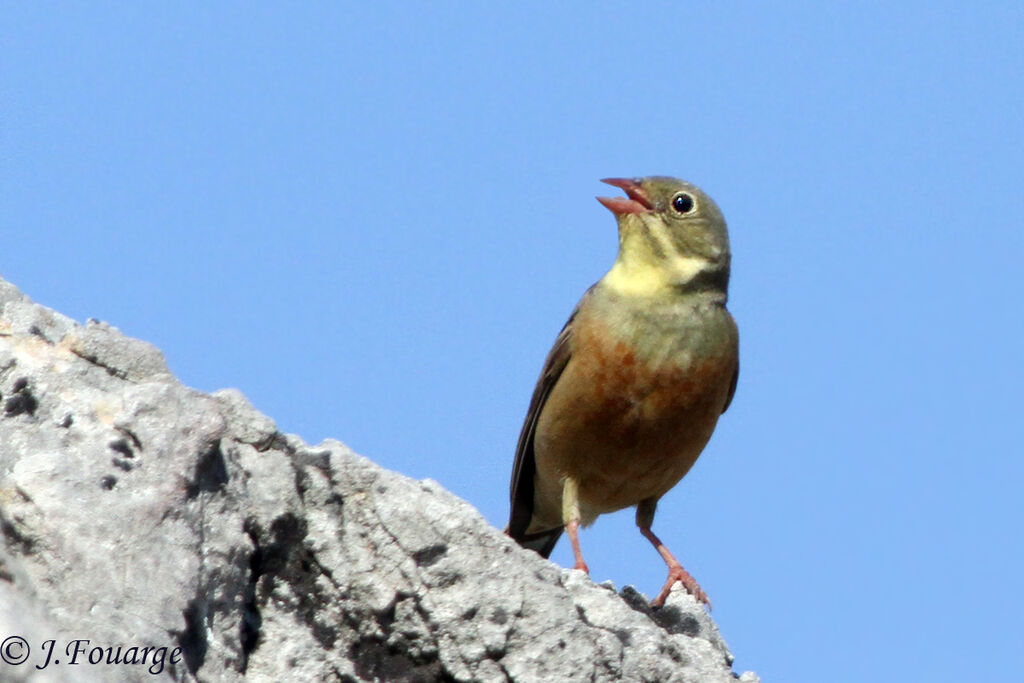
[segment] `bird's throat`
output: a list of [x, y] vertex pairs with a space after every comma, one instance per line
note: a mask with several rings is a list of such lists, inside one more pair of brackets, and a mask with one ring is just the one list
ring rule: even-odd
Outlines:
[[685, 290], [696, 282], [716, 279], [707, 276], [721, 270], [721, 265], [708, 259], [692, 256], [673, 256], [656, 260], [632, 258], [627, 254], [620, 254], [614, 265], [602, 279], [603, 285], [616, 293], [626, 296], [652, 296], [673, 291]]

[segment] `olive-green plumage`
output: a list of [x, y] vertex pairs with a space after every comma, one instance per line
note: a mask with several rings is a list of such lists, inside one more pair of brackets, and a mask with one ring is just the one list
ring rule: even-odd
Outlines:
[[623, 189], [629, 198], [598, 198], [618, 218], [619, 253], [610, 271], [584, 295], [548, 355], [520, 436], [513, 473], [509, 533], [522, 544], [548, 556], [564, 528], [570, 535], [578, 568], [586, 570], [576, 530], [593, 522], [597, 515], [636, 505], [638, 525], [669, 565], [669, 579], [654, 603], [661, 604], [676, 580], [705, 603], [706, 595], [650, 530], [657, 501], [685, 475], [704, 448], [735, 390], [738, 367], [737, 327], [725, 307], [731, 255], [725, 221], [716, 204], [696, 186], [674, 178], [654, 177], [635, 180], [611, 179], [604, 181]]

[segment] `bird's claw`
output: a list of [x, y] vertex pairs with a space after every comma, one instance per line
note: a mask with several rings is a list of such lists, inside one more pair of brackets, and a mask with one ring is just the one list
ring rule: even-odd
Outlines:
[[672, 588], [677, 582], [681, 584], [687, 592], [691, 595], [699, 602], [707, 606], [708, 610], [711, 611], [711, 603], [706, 594], [695, 580], [681, 565], [676, 564], [669, 566], [668, 576], [665, 584], [661, 591], [651, 604], [654, 608], [663, 606]]

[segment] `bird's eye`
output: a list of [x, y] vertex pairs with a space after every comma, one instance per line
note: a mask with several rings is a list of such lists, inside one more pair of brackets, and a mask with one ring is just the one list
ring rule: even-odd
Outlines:
[[686, 193], [679, 193], [674, 196], [671, 203], [674, 210], [680, 214], [685, 214], [691, 211], [695, 207], [695, 202], [692, 196]]

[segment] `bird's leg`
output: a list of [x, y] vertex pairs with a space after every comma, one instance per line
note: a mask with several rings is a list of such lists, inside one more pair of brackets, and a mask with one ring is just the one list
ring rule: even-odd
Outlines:
[[578, 533], [581, 518], [578, 495], [578, 482], [571, 477], [566, 477], [563, 484], [562, 507], [563, 521], [572, 546], [575, 562], [574, 569], [580, 569], [589, 575], [589, 569], [584, 560], [579, 542]]
[[711, 609], [711, 604], [706, 594], [700, 587], [696, 581], [683, 567], [651, 529], [657, 502], [657, 499], [648, 499], [638, 504], [636, 518], [638, 527], [642, 535], [649, 540], [667, 564], [668, 568], [668, 576], [665, 584], [659, 594], [652, 602], [652, 606], [659, 607], [664, 605], [672, 587], [677, 581], [682, 584], [689, 594]]

